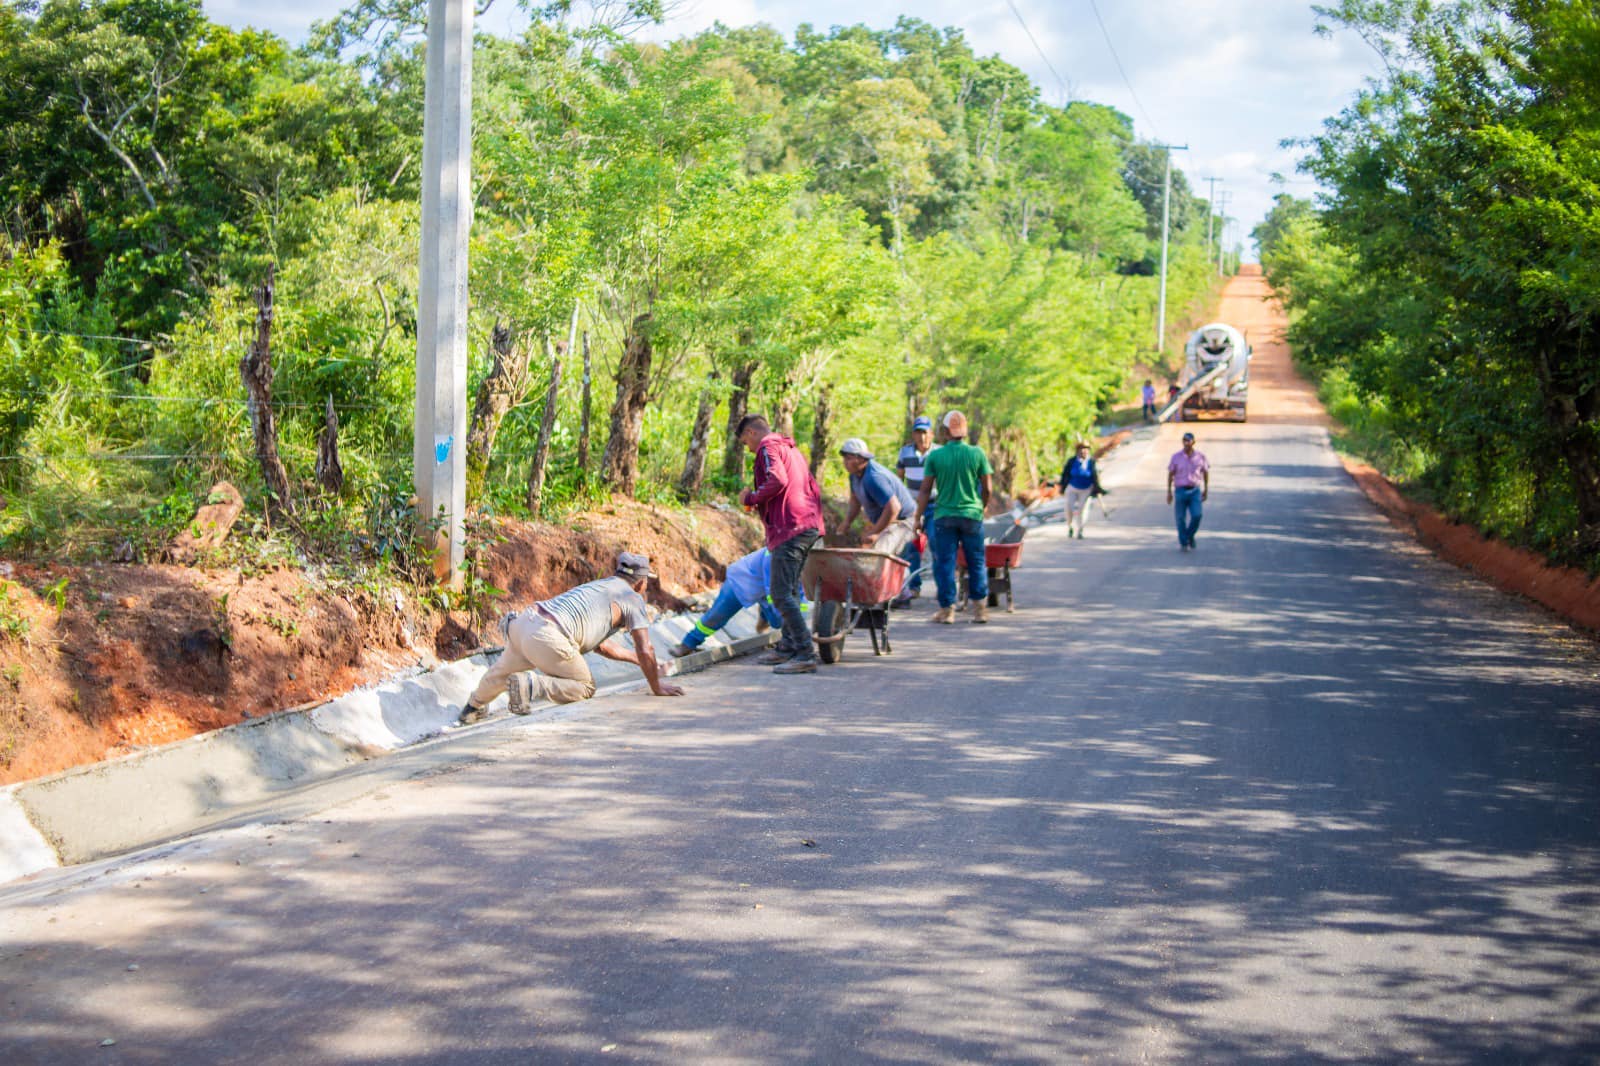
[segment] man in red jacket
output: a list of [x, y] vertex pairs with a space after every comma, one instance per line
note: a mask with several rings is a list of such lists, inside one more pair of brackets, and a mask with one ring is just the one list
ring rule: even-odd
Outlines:
[[741, 496], [745, 506], [757, 509], [766, 530], [766, 544], [771, 553], [771, 600], [783, 619], [781, 640], [758, 661], [774, 664], [775, 674], [815, 673], [817, 666], [815, 646], [801, 606], [801, 574], [807, 555], [824, 531], [820, 490], [794, 440], [772, 431], [765, 418], [753, 415], [744, 417], [737, 428], [738, 439], [755, 455], [754, 488]]

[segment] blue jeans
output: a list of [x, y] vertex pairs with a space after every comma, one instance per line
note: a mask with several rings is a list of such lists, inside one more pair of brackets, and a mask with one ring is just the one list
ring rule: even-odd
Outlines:
[[[682, 644], [689, 649], [699, 648], [706, 640], [726, 625], [743, 607], [731, 585], [723, 585], [711, 606], [683, 639]], [[759, 609], [771, 628], [781, 628], [782, 619], [769, 598], [758, 603]]]
[[782, 636], [776, 648], [787, 651], [800, 658], [814, 658], [816, 651], [802, 605], [801, 575], [807, 555], [820, 536], [816, 529], [807, 529], [771, 549], [771, 599], [782, 620]]
[[1201, 488], [1196, 486], [1174, 488], [1174, 512], [1180, 546], [1193, 546], [1196, 532], [1201, 524], [1202, 516]]
[[957, 598], [956, 558], [958, 549], [966, 555], [969, 599], [974, 602], [988, 599], [988, 580], [982, 522], [976, 519], [956, 517], [935, 518], [934, 525], [938, 531], [932, 545], [934, 560], [934, 572], [940, 608], [953, 607]]

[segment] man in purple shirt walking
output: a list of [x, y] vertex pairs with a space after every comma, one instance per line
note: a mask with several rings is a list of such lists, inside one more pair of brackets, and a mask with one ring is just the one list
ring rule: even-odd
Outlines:
[[1208, 495], [1209, 483], [1209, 464], [1204, 454], [1196, 450], [1194, 433], [1185, 432], [1182, 438], [1182, 449], [1174, 454], [1169, 462], [1167, 488], [1167, 503], [1173, 506], [1181, 551], [1192, 551], [1195, 547], [1195, 534], [1202, 520], [1202, 505]]
[[775, 674], [816, 673], [818, 655], [801, 606], [801, 574], [807, 555], [824, 531], [820, 490], [803, 455], [789, 437], [773, 432], [765, 419], [754, 415], [744, 417], [737, 429], [737, 437], [755, 456], [753, 489], [743, 492], [742, 503], [758, 512], [766, 531], [766, 545], [771, 553], [771, 599], [783, 620], [781, 641], [757, 660], [773, 664]]

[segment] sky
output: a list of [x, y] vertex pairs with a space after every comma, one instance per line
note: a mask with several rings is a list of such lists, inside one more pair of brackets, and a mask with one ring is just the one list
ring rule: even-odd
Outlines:
[[[960, 28], [979, 55], [996, 54], [1031, 74], [1047, 101], [1084, 100], [1113, 106], [1132, 117], [1139, 137], [1187, 147], [1172, 158], [1201, 196], [1209, 193], [1213, 176], [1233, 223], [1226, 238], [1253, 256], [1248, 231], [1265, 216], [1276, 192], [1312, 197], [1316, 187], [1294, 169], [1301, 152], [1281, 142], [1315, 135], [1324, 119], [1339, 113], [1380, 67], [1374, 54], [1351, 33], [1319, 38], [1311, 3], [1292, 0], [679, 0], [667, 23], [644, 35], [664, 40], [690, 34], [719, 21], [731, 26], [766, 23], [789, 35], [804, 21], [818, 28], [859, 23], [883, 29], [904, 13], [938, 26]], [[253, 0], [206, 0], [207, 15], [228, 25], [262, 27], [299, 44], [313, 21], [333, 17], [341, 6], [336, 0], [280, 0], [268, 6]], [[496, 0], [480, 25], [496, 33], [516, 32], [525, 21], [510, 0]]]

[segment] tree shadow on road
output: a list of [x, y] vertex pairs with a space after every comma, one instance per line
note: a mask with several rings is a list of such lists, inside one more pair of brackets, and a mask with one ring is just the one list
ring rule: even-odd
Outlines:
[[[1205, 569], [1151, 553], [1158, 523], [1124, 529], [1125, 543], [1032, 554], [1023, 613], [980, 630], [902, 625], [892, 659], [855, 659], [778, 693], [767, 672], [735, 665], [684, 703], [624, 698], [552, 735], [514, 729], [483, 761], [366, 797], [318, 820], [244, 830], [110, 873], [94, 888], [12, 906], [1, 963], [6, 1061], [299, 1062], [837, 1061], [1510, 1062], [1590, 1061], [1600, 1054], [1596, 712], [1593, 651], [1538, 640], [1539, 616], [1510, 612], [1486, 629], [1482, 589], [1441, 582], [1430, 560], [1391, 551], [1386, 528], [1304, 475], [1304, 506], [1255, 511], [1242, 499], [1208, 528]], [[1096, 581], [1094, 562], [1141, 550], [1171, 578], [1145, 587]], [[136, 899], [137, 922], [98, 926]]]

